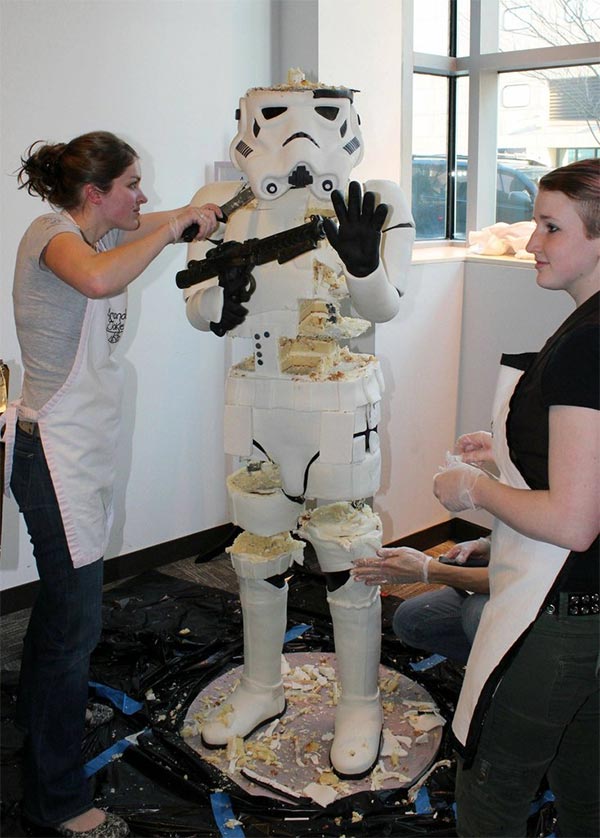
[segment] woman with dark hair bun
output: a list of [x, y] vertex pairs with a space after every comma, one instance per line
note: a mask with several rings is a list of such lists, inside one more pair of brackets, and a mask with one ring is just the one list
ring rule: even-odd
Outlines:
[[112, 500], [122, 396], [122, 372], [112, 352], [123, 332], [126, 318], [127, 288], [168, 244], [179, 242], [186, 227], [197, 224], [196, 239], [206, 239], [216, 229], [221, 212], [217, 205], [185, 206], [171, 211], [143, 214], [140, 209], [148, 201], [140, 187], [141, 172], [137, 154], [127, 143], [110, 133], [97, 131], [83, 135], [65, 144], [35, 143], [24, 158], [18, 176], [20, 187], [50, 203], [55, 210], [35, 219], [22, 238], [17, 254], [13, 293], [15, 317], [24, 370], [21, 397], [5, 412], [6, 478], [26, 522], [41, 583], [24, 642], [18, 700], [18, 720], [26, 735], [24, 749], [24, 819], [41, 834], [101, 838], [116, 838], [130, 834], [124, 820], [94, 807], [90, 785], [84, 775], [81, 747], [86, 725], [97, 725], [111, 709], [98, 704], [87, 709], [89, 658], [100, 636], [103, 560], [113, 515]]
[[[483, 431], [459, 437], [455, 450], [458, 459], [434, 477], [434, 493], [450, 512], [483, 507], [494, 516], [489, 566], [490, 598], [483, 611], [469, 658], [453, 725], [460, 756], [457, 774], [457, 832], [459, 836], [524, 836], [531, 803], [545, 778], [556, 800], [557, 835], [586, 838], [600, 834], [599, 723], [600, 712], [598, 670], [600, 606], [599, 559], [600, 502], [600, 428], [598, 424], [600, 368], [600, 159], [587, 159], [551, 171], [540, 179], [534, 210], [535, 229], [526, 247], [534, 256], [539, 287], [568, 293], [576, 307], [538, 353], [504, 356], [494, 404], [493, 434]], [[492, 459], [501, 473], [497, 480], [475, 466]]]

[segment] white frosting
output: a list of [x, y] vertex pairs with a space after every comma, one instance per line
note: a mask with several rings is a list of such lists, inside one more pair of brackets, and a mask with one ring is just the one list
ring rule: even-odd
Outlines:
[[305, 512], [300, 521], [300, 528], [310, 539], [314, 537], [324, 541], [334, 541], [349, 551], [358, 538], [381, 538], [381, 521], [368, 505], [358, 507], [346, 502], [337, 502]]
[[298, 517], [304, 509], [304, 505], [289, 500], [282, 491], [279, 466], [264, 460], [262, 463], [252, 463], [251, 468], [243, 467], [229, 476], [227, 482], [232, 520], [238, 526], [260, 536], [273, 536], [284, 531], [289, 531], [296, 527]]
[[373, 555], [382, 545], [382, 524], [378, 516], [366, 505], [358, 506], [345, 502], [338, 502], [307, 511], [301, 516], [298, 529], [299, 534], [311, 542], [317, 554], [321, 568], [325, 571], [332, 571], [348, 569], [354, 559]]

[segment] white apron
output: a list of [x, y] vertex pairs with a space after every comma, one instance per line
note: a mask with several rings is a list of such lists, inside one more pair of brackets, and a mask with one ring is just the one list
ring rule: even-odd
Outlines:
[[[469, 657], [464, 680], [452, 726], [457, 740], [464, 746], [470, 746], [478, 734], [477, 727], [482, 717], [479, 711], [474, 721], [473, 716], [485, 684], [509, 650], [536, 618], [542, 605], [569, 553], [567, 549], [525, 537], [497, 519], [493, 525], [489, 568], [490, 582], [490, 598], [484, 609]], [[500, 373], [493, 409], [493, 451], [502, 482], [515, 488], [528, 489], [527, 484], [510, 458], [506, 435], [506, 424], [511, 396], [523, 371], [502, 366]]]
[[60, 510], [73, 565], [79, 567], [95, 561], [104, 555], [113, 518], [112, 500], [122, 395], [122, 370], [111, 354], [125, 326], [127, 296], [125, 292], [115, 298], [95, 300], [88, 299], [77, 354], [69, 376], [59, 391], [38, 411], [23, 407], [20, 400], [11, 403], [0, 422], [6, 424], [5, 494], [9, 494], [15, 431], [17, 418], [37, 422]]

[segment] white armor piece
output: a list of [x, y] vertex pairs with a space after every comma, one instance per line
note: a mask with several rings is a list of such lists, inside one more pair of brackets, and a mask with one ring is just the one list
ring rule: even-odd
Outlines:
[[353, 106], [353, 92], [344, 88], [321, 88], [317, 86], [302, 89], [297, 86], [283, 86], [278, 89], [252, 89], [240, 100], [239, 117], [239, 130], [230, 147], [230, 155], [234, 165], [245, 173], [256, 197], [268, 200], [279, 198], [294, 185], [307, 186], [317, 199], [327, 199], [334, 189], [344, 189], [350, 172], [362, 159], [363, 147], [358, 116]]
[[[376, 494], [380, 480], [380, 453], [377, 427], [384, 383], [376, 357], [349, 351], [346, 344], [374, 324], [392, 319], [400, 308], [400, 292], [410, 265], [414, 228], [396, 226], [413, 220], [400, 187], [390, 181], [369, 181], [362, 186], [389, 208], [382, 236], [379, 265], [368, 277], [352, 277], [326, 238], [313, 250], [282, 264], [274, 262], [252, 268], [257, 287], [247, 304], [248, 316], [228, 335], [248, 339], [252, 354], [229, 370], [226, 387], [225, 449], [240, 458], [242, 467], [227, 481], [233, 520], [245, 530], [229, 551], [241, 583], [245, 646], [244, 677], [230, 702], [234, 709], [225, 725], [218, 707], [203, 729], [203, 739], [211, 746], [224, 746], [232, 735], [248, 735], [254, 727], [282, 712], [279, 663], [271, 658], [280, 647], [281, 621], [285, 612], [285, 591], [263, 581], [287, 571], [294, 561], [302, 561], [302, 552], [285, 546], [285, 533], [305, 511], [305, 500], [320, 506], [331, 503], [340, 525], [323, 532], [306, 518], [300, 534], [313, 544], [324, 572], [348, 571], [357, 555], [372, 555], [381, 541], [381, 527], [363, 551], [365, 516], [371, 533], [373, 513], [367, 506], [362, 516], [351, 503]], [[359, 123], [347, 90], [301, 85], [252, 90], [241, 102], [239, 131], [231, 146], [232, 161], [247, 174], [256, 199], [234, 212], [222, 228], [223, 240], [240, 242], [272, 235], [303, 224], [315, 214], [335, 218], [328, 182], [345, 194], [350, 170], [363, 157]], [[367, 774], [377, 760], [382, 720], [377, 681], [379, 659], [380, 613], [377, 592], [351, 580], [329, 594], [342, 695], [336, 714], [332, 764], [339, 775], [351, 777]], [[221, 318], [223, 292], [216, 279], [185, 289], [187, 319], [197, 328], [206, 331]], [[202, 187], [191, 202], [223, 204], [234, 195], [240, 184], [220, 182]], [[201, 260], [211, 245], [196, 241], [189, 247], [189, 259]], [[277, 638], [266, 642], [269, 614], [277, 615]], [[261, 610], [245, 604], [251, 591], [261, 594]], [[350, 154], [345, 146], [355, 137]]]

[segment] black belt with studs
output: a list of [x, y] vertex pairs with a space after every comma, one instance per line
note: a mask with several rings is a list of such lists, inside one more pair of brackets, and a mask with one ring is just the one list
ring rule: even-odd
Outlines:
[[600, 592], [559, 592], [552, 601], [546, 605], [544, 612], [550, 614], [575, 616], [585, 616], [596, 615], [600, 613]]

